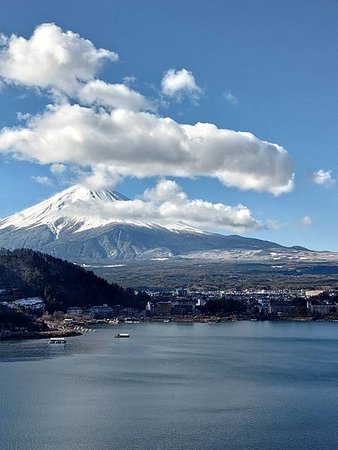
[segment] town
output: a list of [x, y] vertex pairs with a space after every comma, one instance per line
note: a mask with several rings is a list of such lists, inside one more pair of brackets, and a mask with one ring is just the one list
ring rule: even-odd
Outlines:
[[218, 290], [198, 291], [181, 288], [171, 290], [155, 291], [146, 291], [148, 300], [142, 308], [129, 307], [110, 304], [79, 306], [72, 306], [63, 311], [47, 312], [45, 300], [41, 297], [29, 297], [22, 298], [18, 289], [0, 289], [0, 311], [2, 318], [0, 328], [0, 339], [23, 338], [44, 338], [54, 336], [61, 336], [77, 335], [91, 330], [90, 326], [99, 323], [105, 323], [113, 325], [120, 323], [138, 323], [142, 321], [168, 322], [172, 321], [197, 322], [203, 322], [207, 323], [244, 320], [284, 320], [311, 321], [315, 320], [338, 321], [338, 292], [334, 290], [329, 291], [319, 290], [252, 290], [248, 289], [240, 290]]

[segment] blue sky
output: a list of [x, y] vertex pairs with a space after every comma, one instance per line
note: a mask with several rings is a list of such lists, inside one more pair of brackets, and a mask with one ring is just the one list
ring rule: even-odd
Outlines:
[[[262, 0], [212, 1], [99, 1], [93, 2], [69, 1], [2, 1], [0, 32], [7, 36], [15, 34], [29, 40], [35, 28], [41, 24], [53, 22], [64, 31], [70, 30], [91, 41], [95, 47], [118, 52], [119, 62], [106, 61], [94, 77], [109, 83], [122, 83], [125, 77], [136, 77], [130, 87], [156, 104], [156, 116], [173, 118], [177, 123], [192, 124], [199, 122], [214, 123], [218, 128], [251, 132], [261, 140], [278, 144], [284, 148], [293, 162], [295, 177], [293, 190], [275, 196], [267, 189], [245, 189], [229, 184], [225, 185], [212, 176], [177, 177], [164, 173], [166, 179], [175, 180], [190, 199], [196, 199], [233, 206], [240, 204], [245, 205], [263, 226], [245, 229], [241, 234], [272, 240], [287, 245], [301, 245], [317, 249], [338, 250], [337, 185], [334, 180], [338, 177], [337, 157], [338, 139], [338, 34], [337, 29], [338, 3], [333, 1], [274, 1]], [[0, 153], [0, 218], [33, 204], [66, 187], [70, 180], [50, 174], [51, 162], [35, 162], [29, 157], [13, 158], [13, 152]], [[47, 105], [56, 101], [41, 88], [4, 80], [0, 93], [0, 128], [26, 125], [17, 119], [17, 113], [43, 114]], [[161, 79], [169, 69], [190, 71], [200, 92], [183, 90], [170, 97], [161, 93]], [[128, 174], [115, 188], [131, 198], [143, 193], [146, 188], [155, 186], [162, 174], [135, 179]], [[51, 185], [40, 184], [33, 177], [49, 177]], [[217, 227], [217, 231], [227, 234], [232, 230]]]

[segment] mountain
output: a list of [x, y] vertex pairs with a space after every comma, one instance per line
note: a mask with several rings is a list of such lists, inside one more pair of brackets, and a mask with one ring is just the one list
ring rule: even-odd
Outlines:
[[112, 190], [95, 190], [77, 185], [63, 191], [36, 205], [6, 218], [0, 220], [0, 246], [7, 249], [28, 248], [41, 251], [60, 258], [79, 263], [88, 264], [100, 263], [105, 264], [116, 261], [141, 260], [159, 260], [179, 257], [201, 259], [221, 259], [245, 257], [250, 258], [258, 258], [264, 255], [272, 259], [278, 259], [283, 256], [300, 254], [307, 250], [301, 247], [285, 247], [272, 242], [233, 235], [229, 236], [202, 231], [181, 223], [167, 228], [157, 224], [113, 218], [108, 212], [113, 203], [130, 201], [124, 196]]

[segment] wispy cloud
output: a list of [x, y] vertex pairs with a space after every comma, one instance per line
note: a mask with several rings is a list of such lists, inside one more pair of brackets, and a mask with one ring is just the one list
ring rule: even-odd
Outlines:
[[131, 75], [127, 76], [126, 75], [123, 79], [123, 83], [127, 85], [133, 85], [136, 81], [137, 80], [135, 76]]
[[46, 176], [33, 176], [31, 177], [36, 183], [44, 185], [52, 186], [53, 184], [52, 180], [50, 178]]
[[312, 219], [307, 215], [303, 217], [300, 220], [300, 224], [304, 226], [308, 226], [312, 225]]
[[31, 115], [32, 114], [28, 113], [17, 112], [17, 119], [20, 121], [24, 121], [28, 120], [31, 116]]
[[223, 96], [227, 103], [231, 104], [232, 105], [237, 105], [239, 104], [239, 100], [237, 96], [231, 92], [230, 91], [226, 91], [223, 95]]

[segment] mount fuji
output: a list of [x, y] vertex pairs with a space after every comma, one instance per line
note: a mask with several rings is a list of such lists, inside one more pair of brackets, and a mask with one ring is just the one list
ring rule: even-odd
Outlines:
[[278, 259], [308, 253], [306, 249], [299, 247], [284, 247], [276, 243], [234, 235], [228, 236], [203, 231], [181, 223], [171, 226], [166, 226], [134, 220], [128, 220], [105, 213], [114, 202], [129, 202], [128, 198], [115, 191], [90, 189], [80, 185], [76, 185], [65, 190], [38, 204], [6, 218], [0, 220], [0, 247], [9, 249], [20, 248], [29, 248], [41, 251], [63, 259], [82, 264], [107, 264], [114, 261], [143, 260], [160, 260], [176, 258], [212, 259], [263, 258]]

